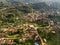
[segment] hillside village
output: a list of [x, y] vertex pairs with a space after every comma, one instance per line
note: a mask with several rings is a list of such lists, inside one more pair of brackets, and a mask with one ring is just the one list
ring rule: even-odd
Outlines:
[[[60, 36], [59, 33], [60, 35], [59, 31], [60, 33], [60, 23], [59, 19], [60, 19], [58, 16], [60, 16], [59, 13], [60, 15], [60, 11], [58, 11], [58, 10], [54, 8], [55, 9], [50, 9], [50, 8], [46, 10], [44, 8], [42, 9], [37, 10], [31, 7], [28, 6], [32, 4], [31, 3], [27, 5], [25, 4], [27, 3], [22, 4], [24, 3], [14, 2], [12, 5], [12, 2], [9, 2], [8, 4], [1, 2], [0, 3], [1, 3], [0, 6], [0, 45], [58, 45], [56, 43], [58, 43], [58, 44], [59, 45], [59, 41], [60, 38], [57, 36]], [[22, 5], [19, 5], [20, 4]], [[57, 41], [58, 39], [58, 42]]]

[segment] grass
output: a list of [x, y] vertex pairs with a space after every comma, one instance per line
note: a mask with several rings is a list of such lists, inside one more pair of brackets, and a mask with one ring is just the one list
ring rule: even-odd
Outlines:
[[18, 34], [14, 35], [9, 36], [11, 35], [6, 35], [8, 39], [9, 38], [20, 38], [18, 36], [20, 35]]
[[60, 22], [60, 16], [54, 16], [53, 19], [54, 21], [59, 22]]

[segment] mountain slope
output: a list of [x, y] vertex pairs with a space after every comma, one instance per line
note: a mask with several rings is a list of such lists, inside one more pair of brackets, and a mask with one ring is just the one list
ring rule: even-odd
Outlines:
[[[35, 3], [40, 2], [40, 0], [6, 0], [9, 1], [13, 1], [24, 2]], [[5, 0], [0, 0], [1, 1], [7, 1]]]

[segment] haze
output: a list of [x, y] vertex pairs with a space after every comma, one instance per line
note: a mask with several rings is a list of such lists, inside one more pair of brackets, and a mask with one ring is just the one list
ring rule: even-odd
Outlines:
[[56, 2], [60, 2], [60, 0], [42, 0], [45, 1], [51, 1]]
[[[38, 1], [42, 2], [40, 1], [45, 2], [50, 2], [48, 1], [56, 2], [60, 2], [60, 0], [33, 0], [33, 1]], [[0, 0], [1, 1], [7, 1], [5, 0]], [[23, 0], [21, 0], [19, 0], [21, 1]], [[24, 0], [25, 2], [26, 0]], [[28, 1], [30, 1], [28, 0], [27, 0]], [[32, 0], [30, 0], [31, 1], [32, 1]]]

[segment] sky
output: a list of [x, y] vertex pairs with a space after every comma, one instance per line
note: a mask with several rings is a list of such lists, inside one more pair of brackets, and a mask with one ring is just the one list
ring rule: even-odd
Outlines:
[[[59, 2], [60, 2], [60, 0], [39, 0], [41, 1], [46, 1], [44, 2], [48, 1]], [[6, 1], [4, 0], [0, 0], [1, 1]], [[37, 1], [38, 1], [38, 0], [37, 0]]]

